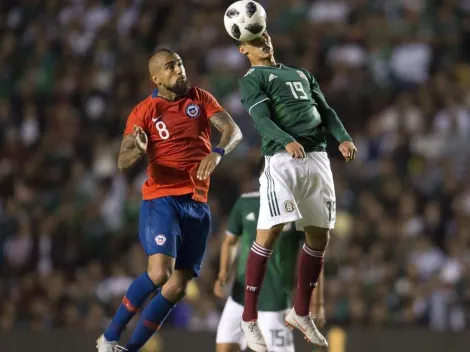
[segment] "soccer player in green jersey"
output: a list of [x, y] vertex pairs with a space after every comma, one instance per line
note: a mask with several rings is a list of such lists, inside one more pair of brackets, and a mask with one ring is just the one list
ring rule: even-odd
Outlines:
[[[286, 65], [276, 62], [270, 36], [266, 32], [254, 41], [237, 43], [240, 52], [248, 58], [252, 67], [239, 82], [242, 102], [251, 116], [262, 139], [261, 149], [266, 161], [265, 170], [260, 179], [260, 207], [256, 239], [253, 243], [246, 264], [244, 308], [241, 325], [249, 347], [256, 352], [268, 352], [265, 336], [258, 324], [258, 300], [266, 271], [268, 260], [286, 223], [295, 222], [297, 229], [305, 232], [305, 243], [300, 254], [297, 276], [298, 280], [294, 306], [287, 314], [285, 320], [286, 324], [301, 331], [310, 342], [321, 347], [327, 347], [327, 341], [318, 330], [309, 312], [309, 301], [323, 267], [323, 256], [329, 240], [329, 230], [334, 227], [336, 202], [333, 178], [326, 150], [326, 135], [330, 134], [339, 142], [339, 150], [347, 161], [354, 160], [356, 148], [335, 112], [327, 103], [315, 78], [307, 70]], [[284, 247], [275, 250], [283, 251]]]
[[[225, 288], [234, 278], [231, 293], [227, 300], [217, 331], [217, 352], [238, 352], [246, 348], [246, 342], [239, 326], [243, 311], [246, 262], [252, 244], [256, 237], [256, 233], [260, 202], [260, 192], [242, 194], [235, 204], [230, 214], [225, 238], [221, 250], [219, 275], [214, 287], [214, 293], [221, 298], [225, 298]], [[284, 227], [276, 244], [274, 253], [267, 267], [266, 280], [260, 293], [259, 316], [260, 329], [267, 338], [266, 342], [270, 352], [294, 352], [293, 333], [284, 323], [284, 319], [291, 302], [295, 279], [295, 269], [301, 242], [304, 238], [304, 233], [296, 230], [294, 223], [288, 223]], [[320, 281], [312, 301], [314, 313], [318, 314], [318, 319], [324, 322], [323, 295], [323, 286]], [[238, 253], [238, 263], [234, 260]]]

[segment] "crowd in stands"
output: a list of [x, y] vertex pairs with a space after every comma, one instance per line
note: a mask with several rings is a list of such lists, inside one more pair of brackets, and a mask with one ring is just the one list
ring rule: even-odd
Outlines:
[[[135, 104], [146, 97], [153, 90], [147, 74], [147, 61], [156, 45], [169, 46], [182, 56], [190, 82], [210, 91], [231, 114], [243, 130], [244, 140], [232, 154], [226, 156], [213, 174], [209, 203], [213, 213], [213, 228], [200, 277], [192, 283], [186, 298], [171, 315], [166, 328], [215, 331], [223, 304], [212, 293], [228, 213], [240, 193], [258, 189], [257, 166], [260, 157], [259, 141], [248, 114], [239, 101], [238, 80], [248, 69], [248, 61], [240, 55], [223, 28], [223, 12], [232, 1], [212, 0], [46, 0], [4, 1], [0, 6], [0, 332], [15, 329], [49, 329], [67, 326], [102, 331], [133, 278], [146, 269], [146, 258], [138, 242], [137, 226], [141, 185], [145, 178], [145, 161], [126, 174], [118, 172], [116, 159], [126, 119]], [[332, 163], [337, 199], [337, 221], [326, 256], [325, 300], [328, 323], [349, 326], [422, 326], [437, 330], [463, 330], [470, 322], [470, 86], [470, 1], [466, 0], [266, 0], [261, 2], [268, 12], [268, 26], [279, 62], [306, 68], [317, 77], [330, 105], [335, 109], [358, 146], [358, 161], [344, 163], [332, 138], [328, 150]]]

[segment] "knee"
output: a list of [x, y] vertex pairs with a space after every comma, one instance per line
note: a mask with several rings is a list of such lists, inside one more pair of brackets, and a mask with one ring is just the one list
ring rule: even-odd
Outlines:
[[282, 225], [277, 225], [269, 229], [265, 230], [258, 230], [257, 232], [256, 239], [256, 243], [263, 247], [263, 248], [272, 249], [278, 237], [278, 236], [282, 231], [284, 227], [284, 224], [280, 224]]
[[315, 249], [322, 250], [326, 248], [328, 244], [330, 238], [330, 234], [329, 229], [316, 227], [311, 226], [305, 229], [306, 237], [306, 242], [309, 247]]
[[162, 292], [165, 297], [169, 300], [173, 302], [177, 302], [184, 298], [187, 292], [187, 283], [179, 282], [173, 282], [169, 281], [163, 288]]
[[161, 287], [167, 283], [170, 278], [172, 274], [172, 273], [171, 269], [163, 268], [152, 268], [148, 270], [148, 275], [151, 280], [156, 286]]

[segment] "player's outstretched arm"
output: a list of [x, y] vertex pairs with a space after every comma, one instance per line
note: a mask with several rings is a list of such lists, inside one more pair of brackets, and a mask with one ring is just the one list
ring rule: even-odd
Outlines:
[[357, 150], [350, 136], [344, 127], [341, 121], [334, 110], [328, 105], [317, 81], [310, 75], [309, 75], [312, 87], [313, 97], [318, 104], [318, 108], [322, 121], [326, 128], [334, 137], [338, 142], [340, 144], [339, 149], [346, 161], [354, 160]]
[[325, 98], [320, 89], [319, 83], [315, 81], [313, 84], [313, 89], [312, 89], [315, 101], [318, 103], [318, 109], [322, 118], [322, 122], [330, 133], [334, 136], [336, 140], [340, 143], [344, 141], [352, 141], [352, 139], [344, 127], [342, 123], [334, 110], [327, 103]]
[[[224, 151], [223, 155], [231, 152], [236, 146], [242, 138], [241, 130], [226, 111], [219, 111], [210, 117], [211, 122], [222, 134], [220, 141], [216, 148]], [[221, 160], [222, 154], [214, 152], [212, 152], [201, 161], [197, 173], [198, 180], [203, 180], [207, 179]]]
[[240, 91], [242, 104], [245, 106], [254, 123], [256, 129], [263, 139], [274, 140], [286, 147], [289, 143], [296, 141], [293, 137], [279, 127], [272, 119], [270, 109], [268, 103], [270, 99], [265, 92], [258, 79], [254, 78], [251, 71], [240, 80]]
[[216, 113], [210, 117], [210, 121], [213, 125], [222, 135], [219, 143], [216, 147], [224, 149], [226, 154], [232, 151], [241, 140], [242, 138], [242, 133], [240, 129], [229, 114], [225, 111], [221, 111]]
[[306, 155], [304, 149], [301, 144], [297, 142], [294, 138], [280, 128], [271, 118], [270, 110], [267, 102], [263, 101], [252, 107], [249, 111], [250, 115], [254, 121], [255, 127], [263, 139], [274, 140], [283, 145], [287, 152], [294, 158], [305, 158]]
[[118, 157], [118, 167], [120, 171], [124, 171], [132, 167], [141, 159], [147, 148], [148, 140], [147, 136], [141, 127], [135, 125], [133, 134], [128, 134], [123, 137], [121, 144], [120, 151]]
[[221, 298], [225, 298], [225, 286], [229, 283], [232, 274], [234, 270], [234, 266], [236, 254], [236, 250], [239, 237], [229, 234], [228, 233], [225, 237], [221, 247], [220, 262], [219, 274], [214, 286], [214, 293], [217, 297]]

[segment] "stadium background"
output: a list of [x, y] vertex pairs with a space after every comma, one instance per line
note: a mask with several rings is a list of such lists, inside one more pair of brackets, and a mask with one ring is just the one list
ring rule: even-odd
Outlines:
[[[240, 124], [245, 137], [240, 146], [220, 164], [213, 175], [210, 202], [213, 214], [213, 234], [210, 239], [201, 277], [192, 285], [187, 296], [167, 321], [164, 331], [185, 338], [190, 332], [214, 332], [223, 306], [212, 294], [219, 249], [229, 210], [240, 193], [257, 189], [256, 164], [259, 157], [258, 138], [238, 98], [237, 79], [249, 68], [224, 31], [221, 15], [231, 1], [205, 0], [89, 0], [22, 0], [1, 2], [0, 9], [0, 325], [1, 336], [28, 336], [29, 332], [53, 337], [57, 329], [70, 329], [94, 336], [101, 331], [132, 279], [145, 268], [145, 258], [136, 240], [140, 187], [144, 177], [143, 164], [128, 174], [117, 172], [116, 159], [125, 120], [133, 105], [150, 93], [146, 62], [155, 45], [168, 45], [182, 55], [190, 81], [212, 92]], [[329, 148], [337, 191], [337, 227], [328, 250], [326, 266], [326, 309], [329, 325], [366, 332], [387, 329], [445, 331], [443, 339], [467, 328], [470, 322], [470, 48], [470, 1], [466, 0], [282, 0], [260, 1], [269, 13], [268, 26], [279, 62], [305, 67], [318, 78], [327, 97], [351, 133], [359, 150], [357, 162], [344, 164], [333, 142]], [[51, 346], [35, 346], [37, 351], [52, 351]], [[464, 350], [461, 344], [451, 351]], [[406, 337], [400, 348], [407, 348]]]

